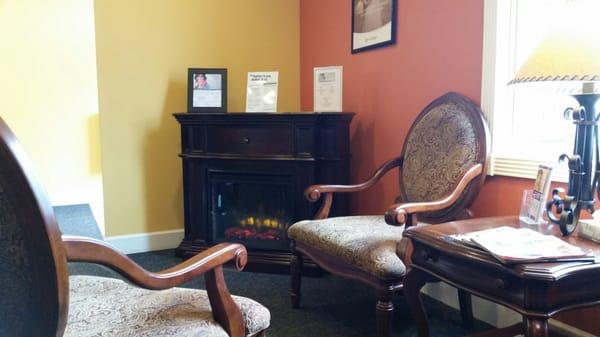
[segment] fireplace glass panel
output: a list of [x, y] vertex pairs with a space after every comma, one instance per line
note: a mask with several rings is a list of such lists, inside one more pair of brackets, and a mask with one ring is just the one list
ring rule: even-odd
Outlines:
[[290, 246], [287, 237], [287, 228], [292, 224], [293, 204], [293, 187], [290, 176], [258, 175], [240, 175], [228, 173], [211, 174], [210, 180], [210, 205], [213, 229], [213, 235], [215, 242], [240, 242], [249, 247], [267, 249], [286, 249]]

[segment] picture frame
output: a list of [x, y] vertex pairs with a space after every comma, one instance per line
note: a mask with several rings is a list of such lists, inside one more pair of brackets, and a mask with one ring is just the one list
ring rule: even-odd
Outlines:
[[188, 96], [187, 100], [188, 112], [197, 113], [223, 113], [227, 112], [227, 69], [223, 68], [188, 68], [188, 74], [187, 78], [188, 86]]
[[394, 44], [396, 40], [397, 0], [350, 0], [352, 3], [351, 52], [353, 54], [380, 47]]
[[313, 111], [318, 112], [342, 112], [343, 95], [343, 66], [329, 66], [325, 67], [315, 67], [313, 77]]
[[259, 72], [248, 72], [246, 95], [246, 112], [267, 112], [272, 113], [277, 112], [278, 82], [279, 71], [261, 71]]

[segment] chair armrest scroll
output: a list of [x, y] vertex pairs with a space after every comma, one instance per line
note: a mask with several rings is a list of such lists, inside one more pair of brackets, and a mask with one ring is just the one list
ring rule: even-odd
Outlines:
[[413, 214], [423, 212], [441, 210], [449, 207], [456, 202], [470, 182], [479, 176], [480, 176], [483, 171], [483, 164], [476, 164], [471, 167], [463, 176], [453, 191], [445, 197], [439, 200], [428, 202], [406, 203], [393, 205], [385, 212], [385, 220], [387, 224], [398, 226], [406, 223], [407, 227], [411, 225], [410, 220]]
[[71, 262], [89, 262], [103, 265], [114, 270], [133, 283], [144, 288], [156, 290], [166, 289], [180, 285], [192, 279], [226, 263], [233, 260], [238, 271], [243, 269], [247, 261], [247, 252], [244, 246], [239, 244], [224, 243], [214, 246], [191, 258], [173, 267], [160, 272], [151, 272], [146, 270], [125, 255], [119, 252], [105, 242], [91, 238], [71, 236], [63, 236], [62, 238], [67, 255], [67, 260]]

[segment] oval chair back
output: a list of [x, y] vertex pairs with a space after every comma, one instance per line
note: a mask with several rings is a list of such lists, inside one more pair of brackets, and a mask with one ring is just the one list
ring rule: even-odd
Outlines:
[[483, 114], [477, 105], [466, 97], [457, 93], [447, 93], [430, 103], [417, 117], [408, 132], [402, 153], [403, 163], [400, 172], [400, 194], [398, 202], [421, 202], [439, 200], [451, 192], [468, 169], [478, 163], [484, 165], [484, 170], [480, 177], [471, 182], [463, 192], [458, 201], [448, 208], [440, 211], [419, 214], [419, 219], [431, 223], [438, 223], [464, 217], [466, 211], [476, 196], [485, 179], [489, 154], [489, 133]]
[[45, 336], [62, 336], [65, 328], [68, 310], [68, 279], [67, 262], [58, 227], [50, 204], [43, 190], [34, 175], [32, 167], [22, 148], [4, 121], [0, 117], [0, 250], [2, 254], [0, 258], [0, 305], [2, 312], [0, 319], [0, 336], [38, 337]]

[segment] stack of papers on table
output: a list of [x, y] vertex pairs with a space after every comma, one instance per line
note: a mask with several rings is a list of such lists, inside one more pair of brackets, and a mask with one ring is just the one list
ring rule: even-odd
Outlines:
[[451, 235], [451, 238], [464, 244], [478, 247], [488, 252], [504, 264], [510, 264], [534, 262], [577, 261], [594, 261], [594, 255], [592, 251], [588, 251], [572, 245], [552, 235], [545, 235], [527, 228], [516, 228], [505, 226], [463, 234]]

